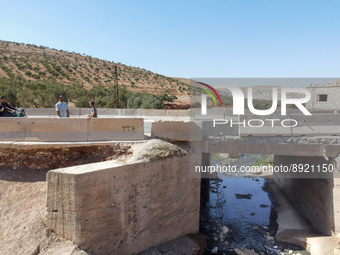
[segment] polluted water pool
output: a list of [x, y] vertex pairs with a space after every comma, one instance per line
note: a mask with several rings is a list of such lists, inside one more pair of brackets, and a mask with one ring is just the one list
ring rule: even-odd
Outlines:
[[[264, 178], [252, 174], [245, 176], [239, 171], [228, 175], [219, 173], [208, 179], [202, 179], [202, 188], [200, 229], [201, 233], [208, 237], [207, 244], [204, 254], [223, 254], [227, 255], [231, 254], [252, 255], [260, 254], [267, 255], [285, 254], [306, 255], [310, 253], [295, 245], [284, 243], [276, 243], [275, 236], [278, 228], [277, 219], [277, 214], [272, 203], [271, 194], [267, 191], [268, 181]], [[264, 162], [267, 164], [272, 162], [272, 155], [242, 154], [238, 157], [234, 158], [230, 158], [225, 154], [212, 154], [210, 160], [211, 165], [227, 165], [236, 166], [238, 170], [241, 166], [258, 164]]]

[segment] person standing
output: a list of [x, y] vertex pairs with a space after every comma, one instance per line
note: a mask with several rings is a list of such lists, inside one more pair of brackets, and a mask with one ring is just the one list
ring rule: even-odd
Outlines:
[[60, 117], [62, 118], [65, 117], [70, 117], [69, 114], [69, 110], [68, 105], [64, 102], [64, 98], [61, 94], [58, 98], [59, 98], [59, 102], [55, 105], [57, 114], [59, 118]]
[[14, 113], [16, 110], [15, 108], [9, 105], [8, 104], [6, 101], [6, 97], [4, 96], [1, 97], [0, 108], [0, 116], [7, 117], [17, 117], [18, 115]]
[[96, 119], [97, 115], [97, 108], [96, 108], [94, 103], [92, 100], [90, 104], [92, 108], [91, 111], [90, 116], [89, 114], [87, 119], [92, 119], [90, 118], [95, 117]]

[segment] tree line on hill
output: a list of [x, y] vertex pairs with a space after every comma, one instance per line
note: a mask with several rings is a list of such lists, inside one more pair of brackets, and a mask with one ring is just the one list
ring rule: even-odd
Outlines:
[[[0, 77], [0, 96], [6, 96], [8, 103], [16, 107], [50, 108], [54, 106], [58, 100], [58, 95], [63, 95], [66, 102], [73, 102], [76, 107], [89, 107], [89, 102], [94, 101], [97, 107], [108, 108], [114, 108], [114, 87], [106, 87], [100, 84], [94, 86], [90, 89], [85, 89], [83, 85], [77, 81], [69, 85], [66, 85], [56, 81], [56, 79], [50, 79], [42, 81], [31, 81], [23, 79], [21, 80], [4, 77]], [[123, 85], [119, 87], [119, 94], [120, 108], [127, 108], [158, 109], [164, 109], [164, 102], [171, 102], [178, 97], [173, 95], [161, 94], [156, 95], [145, 92], [133, 92]]]

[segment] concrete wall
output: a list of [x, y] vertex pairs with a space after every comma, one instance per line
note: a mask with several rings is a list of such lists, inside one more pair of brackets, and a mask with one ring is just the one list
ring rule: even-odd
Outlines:
[[111, 161], [72, 167], [49, 171], [47, 175], [47, 219], [46, 224], [62, 237], [73, 240], [83, 249], [87, 249], [98, 254], [111, 254], [122, 255], [135, 254], [155, 245], [168, 241], [189, 233], [197, 233], [199, 229], [200, 179], [190, 178], [189, 166], [190, 162], [189, 156], [162, 159], [157, 161], [131, 164], [118, 163]]
[[139, 118], [140, 119], [134, 118], [126, 118], [122, 119], [90, 119], [88, 122], [88, 141], [105, 140], [113, 140], [118, 138], [120, 140], [135, 140], [144, 139], [144, 120]]
[[286, 116], [283, 116], [279, 114], [273, 114], [269, 115], [262, 116], [252, 115], [244, 115], [239, 117], [239, 123], [245, 123], [245, 125], [237, 125], [239, 128], [239, 132], [240, 136], [292, 136], [292, 127], [285, 127], [281, 125], [283, 120], [285, 126], [291, 126], [295, 124], [290, 121], [286, 121], [284, 120], [290, 119], [290, 115]]
[[192, 110], [192, 113], [190, 109], [188, 110], [166, 110], [165, 112], [167, 117], [190, 117], [193, 112]]
[[[99, 117], [104, 116], [126, 116], [130, 117], [135, 116], [149, 116], [166, 117], [164, 116], [171, 117], [189, 117], [194, 114], [194, 111], [188, 110], [178, 110], [148, 109], [124, 109], [118, 108], [120, 109], [110, 108], [97, 108], [98, 114]], [[28, 116], [45, 116], [53, 117], [57, 116], [55, 108], [25, 108]], [[70, 116], [73, 117], [86, 116], [90, 114], [92, 108], [69, 108], [70, 112]]]
[[201, 145], [202, 152], [211, 153], [232, 153], [255, 154], [289, 155], [294, 156], [294, 155], [305, 156], [321, 156], [325, 155], [329, 157], [335, 157], [340, 151], [340, 139], [331, 136], [327, 137], [260, 137], [250, 137], [228, 136], [216, 136], [214, 137], [209, 137], [204, 139]]
[[26, 123], [26, 119], [24, 118], [3, 117], [1, 117], [0, 128], [0, 140], [7, 141], [5, 140], [9, 141], [24, 140], [25, 138]]
[[[328, 178], [285, 178], [286, 174], [278, 173], [274, 174], [275, 181], [286, 196], [298, 210], [313, 226], [316, 229], [325, 235], [330, 235], [334, 232], [339, 233], [340, 227], [340, 207], [338, 198], [340, 197], [340, 193], [339, 178], [333, 178], [333, 174], [329, 174]], [[290, 166], [290, 164], [307, 164], [310, 166], [314, 165], [315, 169], [317, 169], [317, 165], [328, 164], [334, 164], [334, 160], [327, 161], [322, 157], [281, 156], [280, 156], [274, 155], [274, 165], [279, 165]], [[308, 176], [313, 177], [310, 173]]]
[[87, 135], [88, 123], [87, 119], [73, 118], [63, 118], [59, 119], [53, 118], [29, 118], [26, 122], [26, 135], [25, 140], [34, 141], [87, 141]]
[[48, 116], [52, 115], [57, 116], [55, 108], [26, 108], [25, 110], [28, 116]]
[[84, 118], [18, 118], [6, 118], [2, 117], [0, 120], [1, 121], [0, 130], [0, 140], [13, 140], [40, 141], [94, 141], [117, 140], [144, 140], [144, 120], [140, 118], [107, 118], [95, 119], [95, 118], [88, 120]]
[[161, 138], [166, 140], [179, 141], [202, 141], [203, 137], [203, 133], [201, 129], [196, 124], [192, 122], [174, 121], [157, 121], [159, 122], [154, 122], [152, 123], [151, 132], [151, 137], [156, 137]]
[[209, 120], [220, 119], [224, 119], [225, 117], [225, 109], [223, 108], [217, 108], [207, 109], [207, 113], [206, 115], [202, 115], [201, 110], [201, 108], [194, 108], [195, 112], [194, 119], [197, 120]]
[[290, 115], [290, 118], [297, 121], [297, 126], [292, 128], [292, 132], [293, 136], [299, 136], [303, 135], [308, 136], [324, 136], [326, 135], [331, 136], [340, 135], [340, 129], [339, 131], [340, 122], [340, 114], [336, 114], [313, 114], [312, 116], [298, 115]]

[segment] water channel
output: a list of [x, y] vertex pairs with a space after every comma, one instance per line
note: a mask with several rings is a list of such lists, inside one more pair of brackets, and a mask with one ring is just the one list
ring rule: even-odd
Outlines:
[[[283, 254], [288, 254], [305, 255], [310, 253], [295, 245], [284, 243], [277, 243], [275, 237], [278, 226], [276, 221], [277, 217], [274, 202], [267, 188], [271, 180], [261, 177], [253, 175], [244, 176], [240, 173], [235, 173], [231, 175], [219, 174], [214, 178], [202, 180], [202, 188], [200, 232], [208, 237], [207, 243], [208, 245], [204, 254], [242, 254], [241, 251], [252, 251], [256, 254], [272, 255]], [[267, 159], [271, 156], [261, 155], [249, 154], [234, 158], [230, 158], [226, 157], [222, 154], [213, 154], [210, 159], [211, 165], [231, 165], [239, 167], [243, 165], [252, 165]]]

